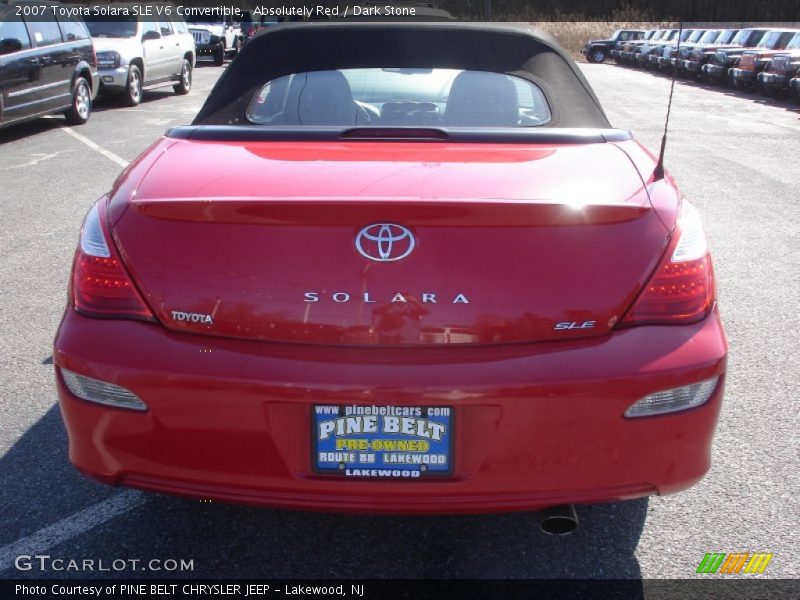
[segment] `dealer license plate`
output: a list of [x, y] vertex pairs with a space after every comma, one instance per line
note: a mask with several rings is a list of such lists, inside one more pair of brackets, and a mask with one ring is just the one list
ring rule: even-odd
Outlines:
[[453, 435], [453, 409], [449, 407], [374, 406], [356, 405], [314, 405], [312, 409], [312, 438], [313, 468], [316, 473], [342, 475], [348, 477], [387, 478], [415, 478], [452, 475]]

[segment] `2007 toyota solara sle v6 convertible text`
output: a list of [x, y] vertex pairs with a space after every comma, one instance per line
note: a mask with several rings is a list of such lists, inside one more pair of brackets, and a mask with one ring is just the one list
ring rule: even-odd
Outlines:
[[55, 341], [56, 378], [74, 465], [105, 483], [189, 496], [296, 509], [395, 513], [455, 513], [530, 510], [672, 493], [697, 483], [709, 468], [711, 442], [721, 403], [728, 348], [717, 311], [711, 260], [698, 214], [655, 159], [625, 131], [612, 128], [577, 66], [546, 33], [512, 25], [343, 23], [279, 24], [248, 43], [217, 84], [191, 126], [172, 128], [132, 163], [87, 214], [75, 256], [68, 304]]

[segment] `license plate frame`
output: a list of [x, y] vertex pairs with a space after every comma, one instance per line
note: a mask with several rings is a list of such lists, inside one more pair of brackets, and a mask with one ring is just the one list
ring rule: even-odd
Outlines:
[[[311, 466], [313, 474], [350, 479], [427, 480], [452, 477], [454, 470], [455, 448], [455, 409], [451, 406], [427, 406], [315, 404], [311, 406], [310, 424], [311, 434]], [[365, 459], [364, 454], [372, 454], [372, 463]]]

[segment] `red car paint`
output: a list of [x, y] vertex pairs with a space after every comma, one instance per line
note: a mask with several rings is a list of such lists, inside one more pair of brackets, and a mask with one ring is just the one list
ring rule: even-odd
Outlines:
[[[632, 401], [652, 391], [724, 373], [726, 348], [717, 314], [690, 326], [635, 327], [597, 338], [546, 343], [464, 347], [371, 348], [291, 345], [227, 339], [210, 340], [200, 335], [168, 332], [154, 323], [86, 318], [69, 310], [60, 329], [55, 360], [59, 366], [116, 382], [145, 397], [151, 410], [142, 414], [92, 405], [70, 396], [59, 377], [60, 404], [70, 433], [70, 457], [79, 469], [106, 482], [193, 496], [289, 508], [370, 512], [435, 513], [525, 510], [561, 503], [615, 500], [678, 491], [698, 481], [709, 467], [711, 437], [720, 407], [722, 384], [708, 403], [687, 412], [629, 421], [621, 415]], [[309, 416], [312, 403], [408, 404], [415, 405], [457, 404], [455, 476], [447, 480], [404, 482], [331, 479], [311, 473]]]
[[[523, 146], [338, 143], [323, 144], [283, 143], [238, 144], [181, 142], [171, 145], [139, 188], [127, 211], [113, 222], [118, 248], [160, 321], [170, 329], [249, 339], [312, 343], [386, 343], [439, 343], [435, 333], [454, 328], [470, 331], [470, 344], [551, 340], [588, 333], [555, 331], [555, 323], [595, 320], [591, 335], [605, 335], [626, 310], [663, 253], [667, 238], [665, 225], [649, 207], [648, 196], [629, 158], [613, 144], [530, 147]], [[374, 264], [360, 256], [352, 242], [360, 229], [371, 222], [397, 222], [412, 230], [420, 246], [407, 259], [390, 264]], [[225, 174], [209, 182], [174, 175], [186, 163], [202, 172], [217, 167]], [[384, 319], [387, 303], [398, 294], [420, 309]], [[213, 325], [171, 319], [174, 310], [213, 315]], [[230, 194], [246, 178], [246, 195]], [[404, 328], [395, 322], [404, 318], [420, 320]], [[580, 177], [574, 165], [580, 165], [593, 175]], [[316, 294], [317, 302], [304, 302], [305, 293]], [[191, 260], [186, 260], [183, 248], [192, 248]]]
[[[91, 318], [68, 306], [55, 341], [55, 366], [125, 387], [144, 400], [149, 410], [141, 413], [95, 405], [74, 397], [57, 375], [60, 403], [70, 436], [70, 458], [78, 469], [107, 483], [184, 495], [289, 508], [360, 512], [437, 513], [527, 510], [560, 503], [616, 500], [679, 491], [698, 481], [709, 467], [711, 440], [722, 397], [727, 348], [716, 308], [704, 318], [679, 325], [618, 326], [673, 242], [680, 201], [673, 180], [648, 181], [655, 160], [635, 142], [553, 145], [362, 142], [202, 142], [161, 139], [125, 171], [110, 194], [106, 218], [112, 241], [156, 321]], [[455, 406], [454, 474], [450, 478], [424, 481], [357, 480], [313, 474], [311, 464], [310, 416], [313, 404]], [[374, 222], [397, 222], [413, 230], [419, 245], [408, 258], [396, 263], [372, 263], [353, 250], [358, 229]], [[628, 420], [622, 415], [632, 403], [650, 393], [715, 377], [721, 378], [709, 402], [689, 411]], [[397, 291], [417, 300], [418, 310], [395, 310], [390, 300]], [[172, 311], [213, 315], [213, 324], [173, 320]], [[352, 294], [349, 302], [335, 303], [328, 297], [339, 290]], [[422, 293], [436, 293], [437, 303], [418, 303]], [[320, 302], [304, 303], [307, 291], [319, 292]], [[470, 302], [452, 304], [455, 294], [464, 294]], [[563, 321], [576, 327], [555, 329]]]

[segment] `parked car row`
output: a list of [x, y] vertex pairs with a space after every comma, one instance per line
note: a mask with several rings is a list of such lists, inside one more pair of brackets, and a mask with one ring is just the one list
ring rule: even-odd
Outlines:
[[[188, 23], [177, 16], [173, 6], [170, 10], [151, 10], [151, 14], [171, 14], [170, 18], [145, 16], [134, 10], [134, 4], [115, 3], [118, 13], [112, 17], [104, 15], [75, 16], [74, 11], [55, 10], [66, 5], [48, 1], [31, 3], [30, 10], [21, 10], [0, 0], [0, 128], [50, 114], [63, 113], [70, 125], [84, 124], [90, 117], [93, 100], [100, 94], [119, 98], [125, 106], [140, 104], [144, 90], [172, 86], [177, 94], [188, 94], [192, 85], [192, 73], [198, 57], [211, 56], [215, 65], [222, 65], [226, 56], [234, 57], [246, 39], [241, 25], [228, 18], [192, 20]], [[165, 2], [150, 6], [169, 6]], [[126, 6], [130, 8], [128, 15], [123, 14]]]
[[645, 34], [645, 30], [616, 30], [610, 38], [603, 40], [591, 40], [587, 42], [581, 52], [585, 57], [588, 62], [599, 63], [603, 63], [617, 45], [630, 42], [635, 43], [641, 42], [644, 38]]
[[684, 29], [630, 30], [619, 31], [609, 40], [593, 40], [587, 43], [582, 51], [590, 62], [601, 62], [598, 49], [602, 43], [608, 52], [601, 58], [609, 56], [621, 65], [676, 73], [683, 77], [700, 79], [745, 90], [759, 91], [767, 95], [787, 94], [795, 100], [800, 100], [800, 29], [762, 27], [737, 29], [691, 28]]

